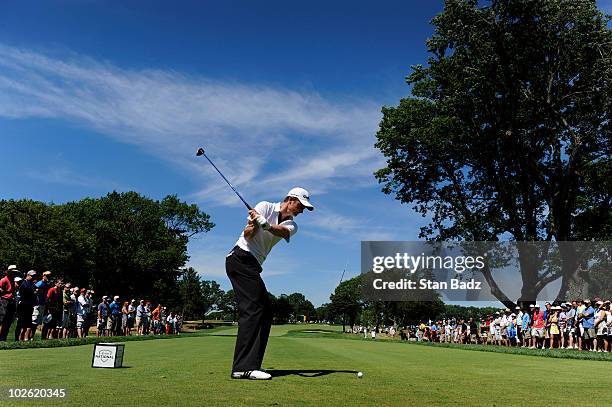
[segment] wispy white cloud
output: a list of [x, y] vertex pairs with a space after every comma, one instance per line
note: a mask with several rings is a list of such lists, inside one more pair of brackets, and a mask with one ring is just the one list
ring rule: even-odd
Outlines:
[[322, 208], [324, 209], [308, 220], [308, 226], [314, 228], [314, 230], [307, 230], [303, 233], [319, 240], [335, 241], [341, 243], [348, 244], [352, 244], [356, 241], [369, 240], [373, 241], [380, 240], [402, 240], [405, 232], [393, 226], [381, 225], [376, 223], [376, 219], [353, 216], [347, 216], [336, 212], [329, 208]]
[[373, 147], [375, 130], [380, 116], [378, 104], [371, 101], [341, 102], [327, 99], [314, 92], [304, 92], [285, 88], [216, 80], [200, 76], [190, 76], [173, 71], [122, 69], [107, 62], [73, 54], [54, 55], [0, 44], [0, 116], [11, 118], [56, 118], [91, 128], [126, 143], [136, 144], [147, 152], [163, 158], [202, 179], [202, 187], [192, 195], [207, 204], [234, 205], [238, 203], [204, 160], [196, 161], [193, 156], [194, 147], [203, 144], [215, 162], [234, 183], [250, 196], [279, 195], [299, 182], [317, 194], [340, 188], [356, 188], [373, 183], [371, 172], [382, 164]]
[[55, 167], [44, 170], [28, 169], [24, 170], [24, 175], [32, 179], [44, 181], [48, 183], [71, 186], [90, 188], [95, 188], [107, 190], [119, 190], [121, 191], [130, 190], [130, 188], [107, 179], [97, 177], [93, 177], [78, 173], [66, 167]]

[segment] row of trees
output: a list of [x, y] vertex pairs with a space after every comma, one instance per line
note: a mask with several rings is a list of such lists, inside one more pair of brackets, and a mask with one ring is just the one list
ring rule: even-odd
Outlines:
[[209, 216], [196, 206], [181, 201], [175, 196], [167, 196], [159, 202], [133, 192], [119, 193], [113, 192], [102, 198], [87, 198], [79, 201], [62, 204], [49, 204], [28, 200], [0, 200], [0, 264], [17, 264], [21, 270], [51, 270], [56, 277], [61, 277], [81, 287], [91, 287], [100, 294], [119, 295], [123, 298], [146, 298], [175, 307], [180, 306], [177, 294], [179, 281], [184, 273], [183, 267], [188, 259], [187, 244], [190, 237], [210, 231], [214, 226]]
[[421, 321], [435, 320], [447, 318], [479, 318], [495, 312], [497, 308], [486, 307], [482, 308], [474, 307], [466, 307], [444, 304], [438, 297], [433, 301], [369, 301], [364, 299], [362, 292], [362, 281], [364, 277], [361, 275], [351, 279], [341, 282], [330, 297], [330, 303], [324, 304], [317, 309], [317, 316], [322, 320], [342, 324], [344, 329], [348, 326], [352, 327], [357, 324], [373, 327], [388, 326], [405, 326], [417, 324]]
[[[344, 328], [358, 324], [374, 327], [389, 326], [406, 326], [431, 319], [458, 318], [479, 318], [495, 312], [497, 308], [464, 307], [444, 304], [441, 300], [431, 301], [365, 301], [362, 292], [362, 275], [340, 283], [330, 297], [330, 302], [316, 308], [302, 293], [284, 294], [277, 297], [269, 293], [275, 324], [292, 322], [315, 321], [342, 324]], [[204, 319], [217, 319], [229, 321], [237, 321], [237, 312], [233, 290], [224, 291], [217, 282], [201, 279], [194, 268], [188, 268], [184, 273], [179, 285], [185, 318], [193, 320]]]
[[[224, 291], [216, 281], [202, 280], [195, 269], [189, 268], [184, 271], [179, 283], [179, 287], [185, 318], [194, 320], [203, 319], [219, 319], [233, 321], [237, 321], [237, 307], [235, 302], [233, 290]], [[277, 297], [268, 292], [275, 323], [299, 322], [318, 320], [318, 316], [312, 303], [301, 293], [283, 294]]]

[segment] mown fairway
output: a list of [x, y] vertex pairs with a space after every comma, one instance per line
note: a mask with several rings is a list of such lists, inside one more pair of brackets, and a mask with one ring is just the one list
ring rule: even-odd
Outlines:
[[[205, 336], [155, 341], [127, 342], [123, 369], [94, 369], [90, 367], [93, 345], [59, 348], [11, 350], [0, 351], [0, 385], [5, 393], [7, 387], [24, 387], [67, 388], [68, 398], [61, 401], [0, 401], [0, 405], [66, 405], [70, 406], [221, 405], [225, 406], [244, 405], [355, 405], [487, 405], [575, 405], [578, 396], [582, 406], [601, 405], [603, 400], [612, 400], [612, 387], [607, 384], [612, 374], [612, 363], [548, 358], [449, 349], [390, 342], [325, 338], [336, 334], [311, 333], [295, 336], [286, 335], [288, 330], [300, 327], [274, 327], [264, 366], [276, 377], [268, 383], [229, 379], [235, 329], [229, 329]], [[584, 377], [590, 384], [601, 379], [597, 399], [582, 396], [594, 392], [567, 393], [576, 377]], [[356, 377], [356, 371], [364, 372], [363, 380]]]

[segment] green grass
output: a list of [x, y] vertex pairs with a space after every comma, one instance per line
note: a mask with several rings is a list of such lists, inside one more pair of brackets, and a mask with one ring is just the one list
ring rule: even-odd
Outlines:
[[36, 348], [54, 348], [59, 347], [78, 346], [106, 342], [121, 342], [144, 341], [152, 340], [175, 339], [206, 335], [228, 328], [222, 327], [218, 327], [210, 329], [187, 333], [181, 333], [181, 335], [155, 335], [137, 336], [137, 335], [113, 337], [103, 337], [89, 336], [85, 338], [75, 338], [42, 340], [37, 335], [33, 341], [12, 341], [0, 342], [0, 351], [5, 350]]
[[[420, 342], [383, 339], [382, 341], [390, 341], [407, 345], [436, 347], [441, 348], [450, 348], [463, 350], [500, 353], [542, 357], [585, 360], [592, 360], [612, 362], [612, 353], [602, 353], [581, 351], [566, 349], [533, 349], [518, 347], [512, 347], [488, 345], [470, 344], [442, 343]], [[372, 341], [368, 338], [364, 339], [362, 335], [346, 334], [342, 334], [341, 331], [330, 331], [326, 329], [310, 330], [297, 329], [291, 330], [286, 335], [294, 337], [316, 337], [334, 339]]]
[[[432, 346], [414, 346], [392, 341], [343, 340], [325, 336], [335, 334], [292, 332], [297, 326], [280, 326], [273, 329], [263, 367], [278, 375], [270, 382], [231, 380], [229, 376], [234, 343], [235, 328], [228, 328], [206, 335], [154, 341], [126, 342], [124, 369], [94, 369], [90, 367], [93, 345], [44, 349], [19, 349], [0, 352], [0, 381], [3, 391], [8, 387], [62, 387], [68, 389], [68, 398], [62, 401], [14, 402], [0, 401], [0, 405], [53, 405], [133, 406], [137, 405], [204, 406], [214, 405], [283, 406], [308, 405], [319, 406], [370, 405], [374, 406], [437, 405], [503, 406], [546, 405], [568, 406], [579, 400], [576, 392], [567, 390], [576, 377], [588, 377], [589, 390], [596, 380], [602, 380], [597, 388], [598, 398], [579, 397], [581, 406], [599, 405], [612, 398], [612, 387], [606, 384], [612, 373], [612, 364], [595, 361], [542, 358], [520, 355], [470, 351]], [[364, 371], [364, 379], [356, 378], [356, 371]], [[316, 330], [318, 327], [304, 326], [303, 330]], [[589, 391], [579, 394], [593, 394]]]

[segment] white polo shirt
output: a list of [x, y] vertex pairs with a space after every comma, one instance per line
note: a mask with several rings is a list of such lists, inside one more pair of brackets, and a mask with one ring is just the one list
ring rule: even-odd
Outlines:
[[[249, 239], [245, 238], [243, 232], [235, 245], [246, 251], [250, 252], [258, 261], [261, 266], [274, 245], [279, 242], [282, 238], [274, 235], [268, 231], [259, 228], [255, 234]], [[262, 201], [256, 205], [254, 209], [268, 221], [270, 225], [279, 225], [278, 221], [280, 210], [280, 203], [273, 203]], [[289, 230], [289, 237], [285, 240], [289, 242], [291, 237], [296, 233], [298, 228], [293, 219], [282, 221], [280, 224]]]

